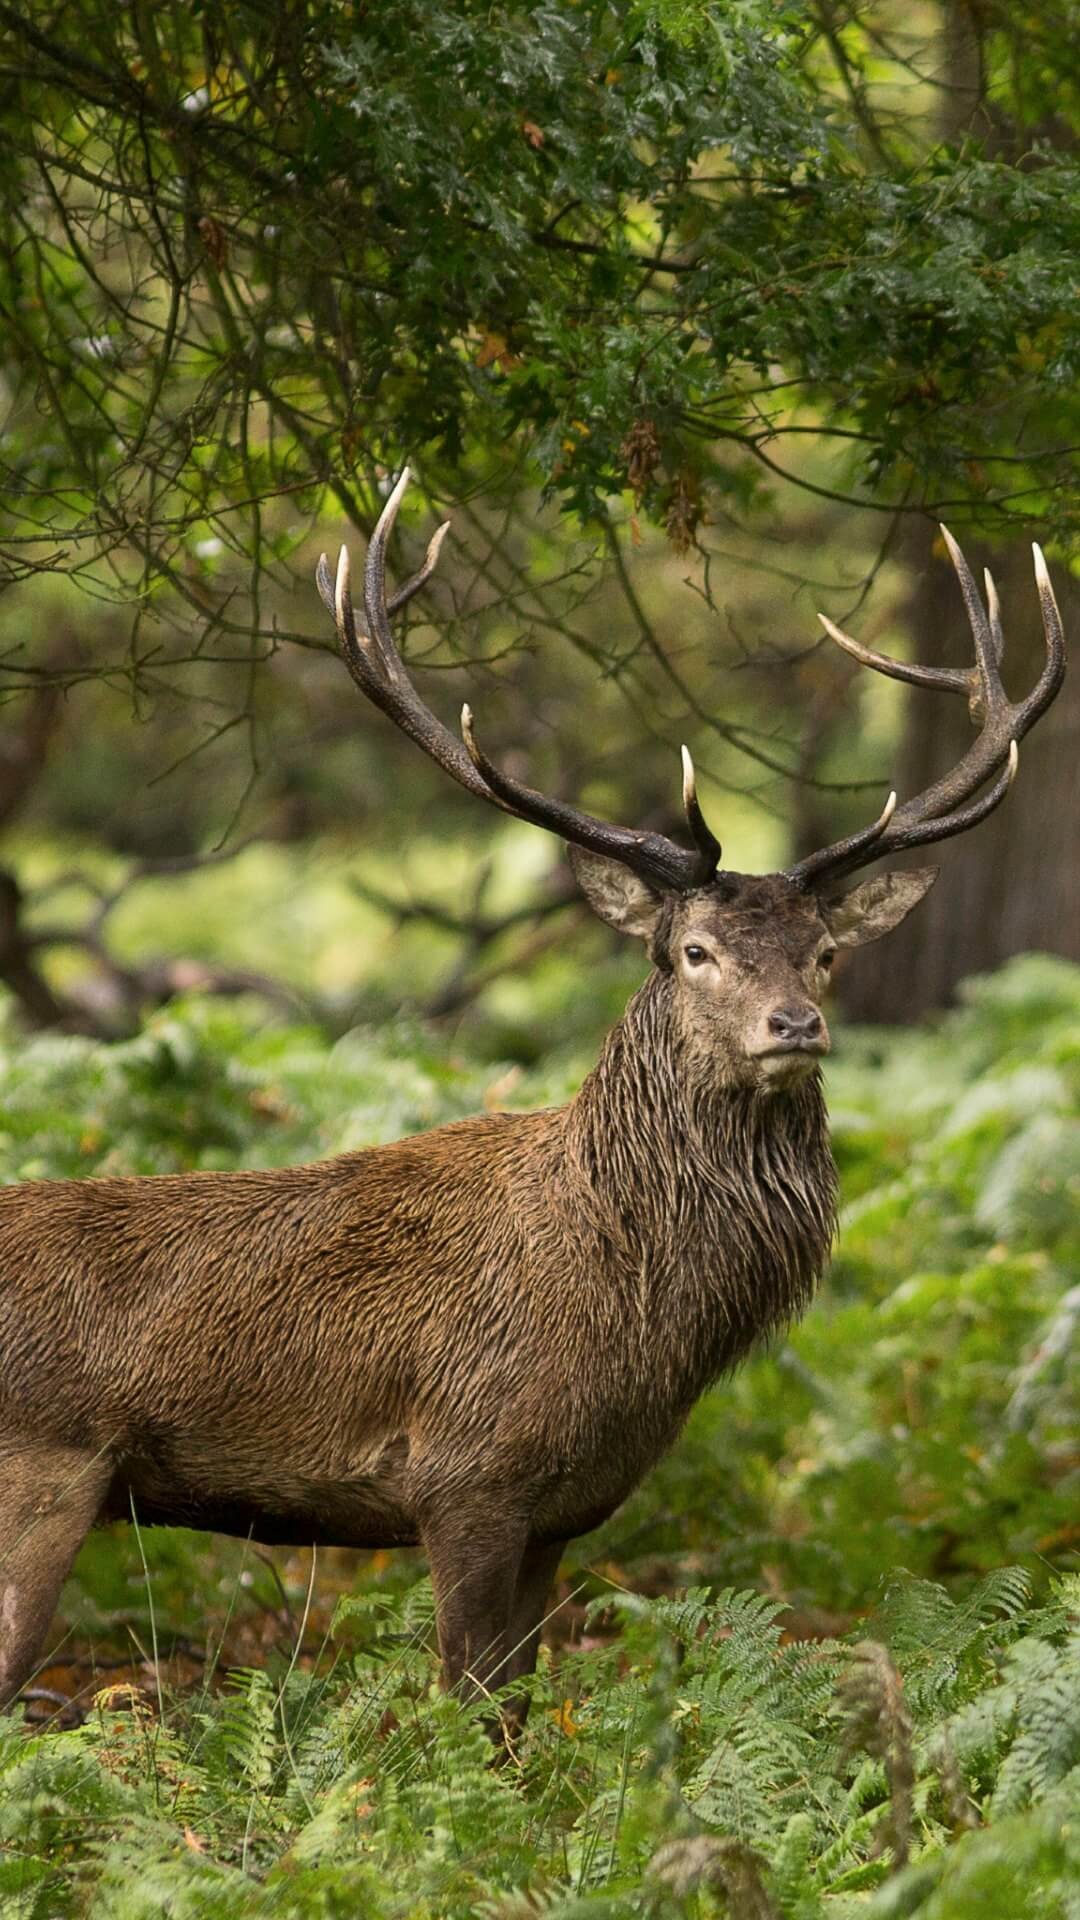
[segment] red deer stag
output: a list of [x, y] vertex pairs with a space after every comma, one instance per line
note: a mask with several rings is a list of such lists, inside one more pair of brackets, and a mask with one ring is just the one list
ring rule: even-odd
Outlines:
[[517, 1684], [532, 1670], [547, 1597], [564, 1544], [607, 1518], [674, 1439], [696, 1397], [749, 1349], [805, 1309], [830, 1250], [837, 1191], [818, 1066], [831, 1044], [820, 1004], [836, 949], [873, 940], [894, 928], [930, 887], [935, 869], [881, 873], [844, 892], [857, 868], [974, 827], [1002, 801], [1017, 768], [1017, 744], [1058, 694], [1065, 663], [1062, 627], [1041, 553], [1034, 551], [1047, 654], [1035, 689], [1012, 705], [1001, 683], [1002, 627], [992, 581], [984, 607], [960, 551], [948, 540], [974, 637], [976, 663], [967, 671], [900, 664], [825, 626], [860, 663], [903, 680], [966, 695], [977, 734], [960, 763], [924, 793], [783, 872], [755, 877], [721, 869], [685, 749], [683, 798], [692, 846], [604, 822], [520, 784], [486, 757], [464, 708], [461, 743], [421, 701], [395, 648], [389, 619], [431, 575], [445, 527], [435, 534], [420, 572], [388, 598], [383, 567], [407, 472], [389, 497], [365, 556], [362, 623], [354, 615], [345, 550], [333, 582], [324, 556], [317, 576], [350, 672], [363, 693], [471, 794], [562, 837], [589, 903], [610, 926], [643, 939], [653, 966], [576, 1097], [559, 1110], [478, 1116], [413, 1138], [289, 1170], [23, 1184], [0, 1192], [0, 1700], [11, 1701], [34, 1671], [62, 1581], [94, 1521], [129, 1516], [293, 1544], [423, 1545], [431, 1564], [444, 1682], [468, 1691]]

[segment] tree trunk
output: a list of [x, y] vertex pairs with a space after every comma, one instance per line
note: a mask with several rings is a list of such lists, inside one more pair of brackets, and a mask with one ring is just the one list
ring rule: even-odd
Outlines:
[[[997, 812], [969, 833], [908, 858], [904, 865], [940, 864], [942, 876], [926, 900], [885, 944], [853, 954], [842, 976], [841, 1001], [851, 1017], [867, 1021], [905, 1022], [949, 1003], [960, 980], [1027, 950], [1045, 950], [1080, 962], [1080, 888], [1077, 884], [1080, 847], [1080, 676], [1075, 666], [1057, 700], [1021, 746], [1018, 779]], [[983, 561], [992, 559], [1002, 601], [1006, 646], [1004, 676], [1011, 697], [1018, 700], [1034, 685], [1044, 657], [1044, 643], [1029, 549], [1025, 542], [995, 556], [964, 543], [978, 579]], [[914, 689], [908, 692], [907, 723], [896, 783], [901, 799], [922, 790], [959, 758], [972, 738], [965, 702], [954, 696]], [[930, 665], [969, 665], [973, 646], [949, 561], [935, 553], [917, 576], [911, 600], [912, 656]], [[1067, 634], [1080, 633], [1080, 591], [1060, 562], [1052, 571]]]
[[[949, 1004], [960, 981], [1030, 949], [1047, 951], [1080, 961], [1080, 888], [1076, 885], [1080, 844], [1080, 675], [1075, 664], [1063, 691], [1021, 748], [1018, 779], [999, 809], [982, 825], [903, 864], [940, 865], [941, 877], [927, 898], [885, 945], [852, 955], [841, 977], [841, 1002], [854, 1019], [900, 1023]], [[975, 0], [944, 0], [945, 80], [941, 116], [942, 135], [952, 142], [975, 130], [988, 152], [1000, 151], [1015, 139], [1015, 131], [991, 110], [986, 100], [981, 41], [986, 22]], [[913, 529], [907, 541], [914, 582], [909, 604], [912, 656], [927, 664], [970, 665], [973, 645], [954, 574], [941, 548], [928, 555], [932, 535], [924, 528]], [[964, 535], [965, 551], [978, 580], [984, 563], [991, 564], [1001, 595], [1006, 643], [1004, 679], [1012, 698], [1021, 698], [1034, 684], [1043, 660], [1043, 638], [1029, 546], [1019, 539], [1005, 551], [982, 551]], [[901, 801], [926, 787], [959, 758], [972, 738], [965, 702], [956, 697], [911, 689], [896, 784]], [[1080, 590], [1061, 561], [1051, 569], [1068, 637], [1080, 633]]]

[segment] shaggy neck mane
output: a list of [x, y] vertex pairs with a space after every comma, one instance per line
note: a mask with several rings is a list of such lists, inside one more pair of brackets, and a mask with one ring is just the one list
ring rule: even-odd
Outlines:
[[689, 1370], [702, 1380], [719, 1374], [752, 1343], [805, 1310], [825, 1262], [835, 1228], [837, 1183], [820, 1080], [816, 1073], [791, 1092], [760, 1092], [732, 1086], [701, 1086], [675, 1031], [671, 978], [655, 971], [635, 996], [567, 1113], [567, 1170], [599, 1233], [637, 1283], [642, 1310], [653, 1322], [669, 1308], [693, 1338], [699, 1365], [687, 1354]]

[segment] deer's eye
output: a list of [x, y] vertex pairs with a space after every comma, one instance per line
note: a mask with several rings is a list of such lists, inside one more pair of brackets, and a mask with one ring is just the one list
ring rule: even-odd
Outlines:
[[686, 959], [693, 966], [700, 966], [709, 958], [705, 949], [699, 945], [689, 943], [684, 950]]
[[821, 969], [827, 972], [831, 969], [836, 956], [836, 949], [826, 949], [821, 952], [818, 957], [818, 964]]

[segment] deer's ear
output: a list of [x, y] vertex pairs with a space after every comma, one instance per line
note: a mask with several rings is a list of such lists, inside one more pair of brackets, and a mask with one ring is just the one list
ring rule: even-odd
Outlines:
[[657, 930], [664, 910], [663, 897], [616, 860], [570, 845], [567, 850], [575, 877], [593, 910], [616, 930], [649, 940]]
[[855, 947], [872, 941], [893, 930], [920, 901], [937, 878], [939, 869], [932, 867], [884, 873], [864, 882], [844, 895], [818, 899], [818, 906], [837, 947]]

